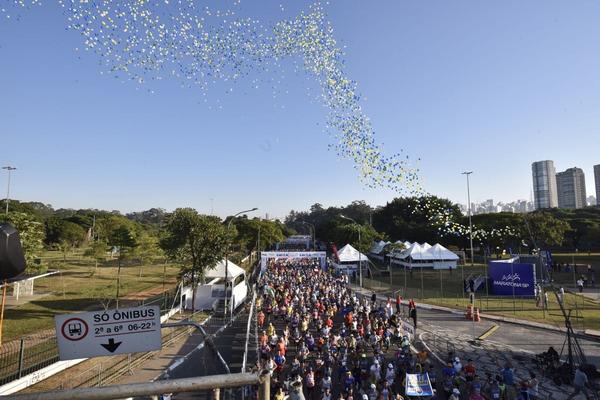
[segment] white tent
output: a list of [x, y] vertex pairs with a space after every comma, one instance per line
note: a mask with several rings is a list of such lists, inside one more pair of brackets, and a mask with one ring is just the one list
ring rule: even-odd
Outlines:
[[376, 254], [380, 254], [384, 249], [386, 245], [390, 244], [390, 242], [380, 241], [378, 242], [373, 242], [373, 245], [370, 250], [370, 253]]
[[427, 243], [421, 244], [416, 242], [409, 245], [407, 249], [390, 253], [391, 263], [400, 265], [406, 267], [428, 268], [441, 269], [449, 269], [456, 268], [459, 257], [454, 253], [439, 244], [432, 246]]
[[454, 253], [443, 246], [439, 244], [436, 244], [427, 251], [430, 257], [435, 260], [459, 260], [459, 256]]
[[[226, 265], [225, 260], [221, 260], [215, 267], [207, 271], [205, 276], [210, 279], [219, 278], [225, 278], [225, 273]], [[245, 273], [243, 269], [231, 261], [229, 260], [227, 263], [227, 273], [228, 281], [232, 281], [236, 277]]]
[[[341, 248], [338, 252], [338, 257], [340, 262], [358, 262], [359, 260], [363, 261], [367, 261], [368, 257], [361, 253], [349, 244], [347, 244]], [[358, 257], [360, 253], [360, 258]]]

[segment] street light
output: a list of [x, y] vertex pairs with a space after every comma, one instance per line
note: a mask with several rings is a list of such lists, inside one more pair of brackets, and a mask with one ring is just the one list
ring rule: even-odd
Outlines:
[[[470, 197], [470, 190], [469, 177], [474, 171], [469, 171], [467, 172], [462, 172], [462, 175], [466, 175], [467, 181], [468, 206], [469, 228], [470, 244], [471, 262], [471, 266], [474, 267], [474, 252], [473, 248], [472, 225], [472, 213]], [[464, 287], [464, 266], [462, 270], [462, 275], [463, 285]], [[467, 288], [463, 288], [463, 297], [465, 290]]]
[[316, 229], [314, 225], [314, 224], [308, 222], [303, 220], [298, 220], [296, 221], [310, 226], [311, 228], [312, 226], [313, 234], [313, 251], [316, 251], [316, 238], [315, 240], [316, 234]]
[[12, 171], [18, 169], [15, 167], [9, 166], [5, 166], [1, 168], [8, 171], [7, 196], [6, 197], [6, 210], [5, 208], [6, 215], [8, 215], [9, 205], [10, 191], [11, 173]]
[[357, 225], [358, 229], [358, 236], [359, 250], [358, 248], [359, 256], [359, 285], [362, 289], [363, 285], [362, 270], [362, 263], [360, 247], [361, 239], [361, 225], [359, 224], [353, 219], [340, 214], [341, 219], [342, 218], [350, 221]]
[[[225, 315], [227, 314], [228, 298], [228, 258], [229, 240], [226, 247], [225, 256], [225, 302], [224, 307]], [[231, 224], [236, 217], [242, 214], [259, 210], [256, 207], [251, 209], [238, 212], [238, 213], [233, 215], [229, 221], [227, 227], [227, 233], [229, 232]], [[233, 313], [233, 307], [231, 310], [231, 317]], [[233, 285], [232, 288], [233, 290]]]

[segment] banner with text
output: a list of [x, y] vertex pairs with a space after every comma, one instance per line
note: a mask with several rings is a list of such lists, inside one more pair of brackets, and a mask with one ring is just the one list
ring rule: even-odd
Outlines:
[[491, 292], [493, 295], [506, 296], [516, 295], [517, 296], [535, 296], [535, 264], [516, 263], [501, 261], [494, 261], [489, 263], [488, 273], [491, 281]]
[[433, 389], [429, 377], [427, 373], [421, 374], [408, 374], [407, 372], [405, 382], [405, 392], [407, 396], [422, 397], [433, 396]]

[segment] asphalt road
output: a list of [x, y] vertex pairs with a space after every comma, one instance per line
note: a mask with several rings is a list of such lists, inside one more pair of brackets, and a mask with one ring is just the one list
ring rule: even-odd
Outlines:
[[[498, 343], [536, 353], [545, 352], [551, 345], [560, 353], [565, 341], [566, 335], [560, 332], [509, 323], [483, 319], [479, 322], [474, 323], [461, 316], [441, 311], [420, 309], [418, 311], [418, 320], [425, 322], [434, 328], [438, 326], [454, 330], [458, 333], [479, 337], [494, 325], [500, 326], [486, 341]], [[579, 338], [579, 342], [589, 362], [600, 367], [600, 342], [596, 340]]]

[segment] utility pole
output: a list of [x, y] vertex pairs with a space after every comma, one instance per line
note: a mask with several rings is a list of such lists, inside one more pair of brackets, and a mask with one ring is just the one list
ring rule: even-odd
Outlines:
[[[225, 299], [224, 310], [225, 316], [227, 315], [228, 297], [228, 260], [229, 240], [226, 247], [225, 256]], [[229, 233], [230, 228], [233, 221], [236, 217], [242, 214], [258, 210], [258, 208], [253, 208], [251, 209], [242, 211], [232, 216], [228, 223], [227, 228], [227, 233]], [[233, 314], [233, 306], [231, 306], [231, 317]], [[233, 286], [232, 289], [233, 292]]]
[[11, 173], [11, 172], [17, 169], [16, 167], [9, 166], [5, 166], [1, 168], [8, 171], [7, 194], [6, 197], [6, 205], [5, 212], [7, 216], [8, 214], [9, 209], [10, 193]]
[[[466, 172], [462, 172], [463, 175], [466, 175], [467, 181], [468, 208], [469, 225], [470, 247], [471, 263], [471, 267], [474, 267], [474, 251], [473, 247], [472, 226], [472, 212], [470, 196], [470, 186], [469, 177], [474, 171], [468, 171]], [[462, 269], [463, 291], [463, 296], [464, 298], [464, 293], [466, 289], [464, 286], [464, 265]]]
[[470, 186], [469, 175], [473, 173], [473, 171], [469, 171], [471, 172], [464, 172], [461, 174], [466, 175], [467, 181], [468, 206], [469, 226], [470, 244], [471, 262], [471, 266], [475, 265], [474, 264], [474, 251], [473, 247], [472, 226], [472, 212], [470, 196]]

